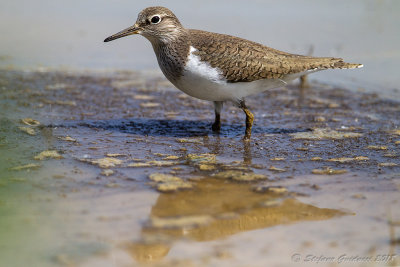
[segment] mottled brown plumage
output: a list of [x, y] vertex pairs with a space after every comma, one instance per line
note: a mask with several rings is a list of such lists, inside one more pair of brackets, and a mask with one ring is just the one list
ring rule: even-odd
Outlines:
[[261, 44], [225, 34], [212, 33], [198, 30], [189, 30], [190, 40], [193, 46], [199, 50], [194, 53], [201, 57], [201, 60], [209, 62], [211, 66], [222, 70], [225, 77], [229, 82], [249, 82], [261, 79], [278, 79], [283, 77], [288, 74], [300, 73], [309, 70], [316, 70], [342, 68], [356, 68], [361, 64], [356, 64], [344, 63], [342, 58], [320, 57], [314, 57], [291, 54], [267, 47]]
[[250, 138], [254, 116], [246, 106], [243, 97], [261, 92], [267, 89], [282, 86], [287, 82], [307, 73], [328, 69], [342, 69], [363, 67], [362, 65], [346, 63], [340, 58], [324, 57], [312, 57], [292, 54], [273, 49], [258, 43], [232, 36], [184, 28], [176, 17], [169, 9], [162, 7], [149, 7], [140, 12], [135, 25], [107, 38], [105, 42], [133, 34], [141, 34], [150, 41], [156, 54], [159, 65], [166, 78], [172, 82], [177, 88], [190, 95], [201, 99], [213, 101], [215, 108], [215, 120], [212, 129], [218, 132], [220, 128], [220, 113], [224, 101], [232, 101], [242, 109], [246, 115], [246, 125], [245, 140]]

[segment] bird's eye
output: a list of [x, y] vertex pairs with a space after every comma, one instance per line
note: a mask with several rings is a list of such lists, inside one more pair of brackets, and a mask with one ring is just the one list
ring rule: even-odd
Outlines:
[[151, 19], [151, 23], [154, 24], [158, 24], [161, 20], [161, 18], [160, 17], [156, 15], [157, 16], [153, 16]]

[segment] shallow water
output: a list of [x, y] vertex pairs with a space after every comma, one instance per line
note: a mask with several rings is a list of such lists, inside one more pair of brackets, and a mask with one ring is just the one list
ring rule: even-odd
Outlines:
[[[399, 259], [379, 263], [380, 255], [399, 254], [398, 237], [400, 171], [399, 150], [400, 140], [399, 125], [400, 103], [393, 100], [384, 100], [371, 93], [354, 92], [334, 87], [313, 87], [302, 91], [295, 86], [273, 90], [247, 100], [256, 117], [252, 142], [243, 142], [244, 116], [241, 111], [230, 105], [224, 106], [222, 133], [216, 136], [210, 129], [214, 111], [209, 103], [190, 98], [171, 87], [160, 75], [136, 72], [37, 72], [1, 71], [0, 76], [1, 87], [0, 110], [1, 120], [0, 249], [2, 264], [8, 266], [99, 266], [202, 266], [207, 265], [230, 266], [285, 266], [299, 260], [299, 264], [310, 265], [310, 261], [324, 261], [322, 256], [339, 265], [343, 255], [372, 258], [361, 262], [367, 266], [396, 265]], [[54, 158], [35, 159], [44, 151], [58, 151]], [[23, 118], [33, 118], [41, 123], [37, 126], [31, 121]], [[350, 260], [340, 265], [354, 266]], [[26, 128], [34, 130], [33, 136], [27, 133]]]

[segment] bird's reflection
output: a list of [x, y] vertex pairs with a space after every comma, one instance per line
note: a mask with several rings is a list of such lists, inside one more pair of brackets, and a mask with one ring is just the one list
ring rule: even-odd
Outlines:
[[[216, 136], [216, 137], [212, 139], [208, 138], [208, 137], [203, 139], [204, 144], [210, 151], [210, 153], [218, 155], [219, 154], [223, 151], [225, 147], [224, 148], [225, 143], [221, 142], [221, 138], [220, 136]], [[243, 161], [243, 165], [251, 165], [252, 163], [252, 152], [251, 148], [253, 144], [251, 144], [253, 143], [248, 141], [242, 140]]]
[[264, 228], [284, 224], [288, 224], [303, 221], [325, 220], [337, 216], [343, 216], [344, 212], [332, 209], [320, 208], [299, 202], [290, 194], [266, 193], [258, 193], [253, 190], [254, 185], [246, 183], [238, 183], [223, 179], [208, 177], [194, 182], [195, 186], [194, 190], [160, 194], [154, 206], [152, 207], [148, 222], [142, 229], [141, 240], [127, 245], [126, 247], [131, 255], [138, 261], [152, 261], [161, 259], [167, 255], [175, 240], [182, 239], [188, 239], [198, 241], [209, 241], [223, 238], [241, 232]]
[[246, 165], [251, 165], [252, 163], [251, 145], [251, 143], [246, 141], [245, 141], [243, 143], [243, 163]]

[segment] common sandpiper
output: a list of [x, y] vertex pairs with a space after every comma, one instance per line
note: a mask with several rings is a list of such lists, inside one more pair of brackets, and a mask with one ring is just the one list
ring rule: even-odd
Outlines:
[[215, 114], [215, 121], [212, 125], [212, 130], [219, 132], [221, 127], [220, 114], [224, 102], [229, 100], [243, 110], [246, 116], [246, 127], [244, 139], [250, 140], [254, 116], [245, 104], [245, 97], [262, 92], [268, 89], [284, 86], [287, 82], [310, 73], [328, 69], [344, 69], [361, 68], [362, 64], [345, 63], [342, 58], [324, 57], [315, 57], [292, 54], [273, 49], [258, 43], [228, 35], [184, 28], [176, 16], [168, 8], [156, 6], [146, 8], [140, 12], [134, 25], [115, 34], [105, 39], [104, 43], [126, 36], [136, 34], [142, 35], [151, 42], [158, 61], [159, 66], [165, 76], [172, 84], [185, 93], [193, 97], [214, 102]]

